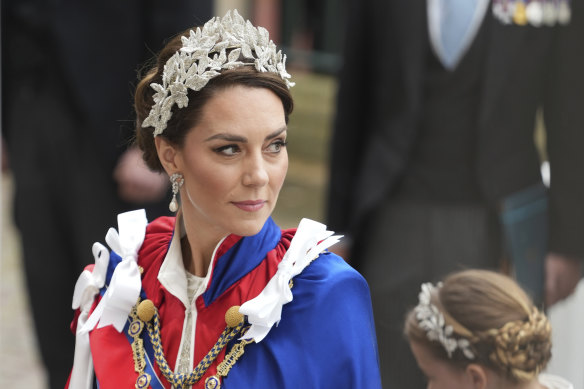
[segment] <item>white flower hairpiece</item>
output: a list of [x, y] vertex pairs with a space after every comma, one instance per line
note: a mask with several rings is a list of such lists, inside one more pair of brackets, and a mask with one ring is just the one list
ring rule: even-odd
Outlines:
[[[220, 74], [221, 70], [231, 69], [243, 66], [254, 66], [258, 72], [269, 72], [278, 74], [285, 82], [288, 88], [295, 85], [288, 80], [292, 77], [286, 71], [285, 67], [286, 55], [276, 49], [276, 45], [270, 40], [268, 31], [262, 27], [254, 27], [249, 20], [245, 21], [236, 10], [228, 12], [223, 18], [216, 17], [205, 23], [202, 29], [198, 27], [195, 31], [191, 30], [190, 35], [181, 37], [183, 46], [166, 63], [163, 71], [162, 84], [154, 83], [149, 85], [157, 92], [153, 95], [154, 103], [148, 116], [142, 123], [142, 127], [154, 127], [153, 137], [163, 133], [172, 115], [171, 109], [176, 104], [180, 109], [188, 105], [188, 89], [198, 91], [207, 85], [208, 81]], [[240, 56], [255, 60], [251, 63], [239, 61]]]
[[445, 349], [449, 358], [452, 358], [452, 354], [458, 347], [468, 359], [473, 360], [475, 356], [471, 349], [469, 340], [462, 338], [456, 339], [453, 335], [453, 327], [445, 323], [444, 315], [440, 311], [431, 301], [431, 296], [433, 291], [442, 287], [442, 283], [438, 283], [435, 287], [432, 283], [425, 283], [421, 285], [421, 291], [419, 295], [419, 303], [414, 309], [420, 328], [426, 331], [426, 335], [430, 341], [439, 341]]

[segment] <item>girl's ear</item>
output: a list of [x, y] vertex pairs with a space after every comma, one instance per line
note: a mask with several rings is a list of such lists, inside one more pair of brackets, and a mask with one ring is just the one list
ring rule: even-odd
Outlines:
[[472, 363], [466, 367], [465, 371], [472, 384], [472, 389], [487, 389], [488, 377], [485, 368], [478, 364]]
[[157, 136], [154, 140], [158, 156], [161, 163], [166, 172], [169, 176], [177, 172], [181, 172], [182, 165], [180, 159], [181, 154], [176, 147], [171, 144], [165, 139], [161, 137]]

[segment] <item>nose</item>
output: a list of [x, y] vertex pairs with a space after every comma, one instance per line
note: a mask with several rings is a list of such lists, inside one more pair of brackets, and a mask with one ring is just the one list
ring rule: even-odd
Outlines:
[[264, 159], [260, 152], [256, 154], [250, 155], [246, 158], [244, 170], [243, 175], [243, 185], [248, 186], [256, 187], [260, 187], [266, 185], [269, 181], [269, 177], [267, 167], [267, 163]]

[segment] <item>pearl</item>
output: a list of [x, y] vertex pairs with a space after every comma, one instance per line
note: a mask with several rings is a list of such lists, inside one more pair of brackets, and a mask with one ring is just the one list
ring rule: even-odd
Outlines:
[[172, 212], [176, 212], [178, 209], [178, 203], [175, 196], [174, 196], [169, 205], [169, 210]]

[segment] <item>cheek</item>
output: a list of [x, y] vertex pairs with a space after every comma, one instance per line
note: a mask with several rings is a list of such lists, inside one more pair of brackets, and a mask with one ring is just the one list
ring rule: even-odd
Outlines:
[[283, 185], [285, 178], [287, 174], [288, 166], [288, 159], [286, 155], [281, 162], [276, 165], [272, 171], [270, 181], [275, 189], [279, 192]]
[[233, 186], [238, 177], [234, 177], [233, 171], [229, 169], [220, 169], [215, 165], [202, 161], [198, 164], [192, 166], [189, 172], [189, 177], [191, 182], [186, 185], [196, 193], [191, 193], [192, 197], [203, 198], [207, 198], [215, 200], [219, 200], [223, 199]]
[[444, 375], [443, 373], [442, 387], [446, 388], [455, 389], [461, 389], [472, 388], [472, 384], [470, 387], [466, 376], [463, 371], [455, 370], [450, 368], [445, 370]]

